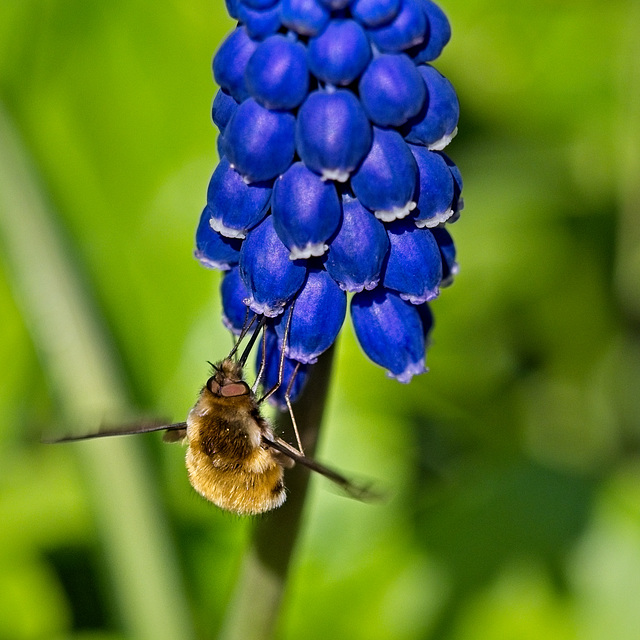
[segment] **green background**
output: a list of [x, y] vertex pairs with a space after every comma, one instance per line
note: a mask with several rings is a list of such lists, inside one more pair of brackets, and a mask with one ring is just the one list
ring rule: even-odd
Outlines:
[[[640, 636], [640, 228], [637, 212], [640, 187], [640, 6], [634, 1], [449, 0], [441, 2], [453, 25], [453, 38], [436, 66], [453, 81], [461, 101], [460, 133], [447, 150], [463, 171], [466, 209], [451, 230], [457, 243], [460, 275], [432, 306], [437, 322], [428, 359], [430, 372], [403, 387], [362, 356], [347, 322], [340, 342], [319, 458], [360, 477], [374, 477], [389, 493], [384, 504], [362, 504], [342, 498], [324, 480], [314, 479], [278, 634], [285, 639], [634, 640]], [[232, 24], [220, 2], [163, 0], [2, 0], [0, 12], [0, 640], [218, 637], [252, 523], [220, 512], [194, 495], [187, 482], [180, 447], [162, 445], [159, 435], [49, 447], [38, 442], [42, 434], [91, 431], [99, 425], [154, 416], [183, 420], [207, 373], [206, 360], [225, 356], [232, 342], [219, 325], [218, 276], [192, 259], [193, 235], [217, 155], [209, 111], [214, 91], [210, 58]]]

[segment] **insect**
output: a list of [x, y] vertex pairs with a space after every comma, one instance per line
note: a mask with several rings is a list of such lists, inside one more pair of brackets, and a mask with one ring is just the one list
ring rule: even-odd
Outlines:
[[269, 511], [282, 505], [286, 498], [284, 470], [298, 463], [332, 480], [352, 497], [363, 500], [373, 498], [374, 494], [367, 488], [358, 486], [339, 473], [305, 456], [302, 450], [294, 419], [294, 426], [300, 450], [275, 435], [271, 424], [261, 415], [260, 404], [269, 394], [260, 399], [243, 378], [243, 368], [250, 349], [264, 323], [262, 319], [239, 360], [232, 359], [235, 348], [229, 356], [212, 366], [213, 373], [204, 386], [186, 421], [167, 425], [141, 425], [128, 429], [107, 429], [91, 434], [64, 437], [52, 442], [65, 442], [109, 436], [165, 431], [163, 439], [168, 442], [187, 442], [186, 463], [190, 483], [199, 494], [222, 509], [241, 515], [255, 515]]

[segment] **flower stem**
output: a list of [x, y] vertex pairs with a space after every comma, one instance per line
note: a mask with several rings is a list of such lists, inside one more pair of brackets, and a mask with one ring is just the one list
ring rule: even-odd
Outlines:
[[[265, 640], [272, 637], [277, 625], [290, 562], [301, 527], [303, 511], [309, 478], [308, 470], [296, 467], [285, 475], [288, 492], [287, 500], [282, 507], [260, 518], [256, 523], [252, 544], [246, 555], [220, 637], [224, 640]], [[305, 392], [295, 405], [296, 420], [300, 427], [301, 439], [307, 456], [312, 456], [315, 450], [324, 411], [329, 385], [334, 349], [333, 345], [311, 369]], [[289, 430], [291, 423], [289, 414], [282, 414], [283, 422]]]

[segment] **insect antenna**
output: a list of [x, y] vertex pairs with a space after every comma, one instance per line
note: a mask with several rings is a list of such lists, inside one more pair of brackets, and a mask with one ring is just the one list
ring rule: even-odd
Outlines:
[[[278, 379], [275, 385], [266, 393], [262, 396], [258, 402], [259, 404], [265, 401], [279, 389], [283, 383], [286, 345], [289, 337], [290, 329], [295, 302], [295, 299], [291, 305], [285, 328], [279, 362]], [[304, 452], [297, 424], [290, 399], [291, 391], [300, 366], [300, 362], [297, 362], [286, 390], [284, 397], [291, 419], [300, 455], [304, 456]], [[263, 362], [261, 366], [261, 372], [266, 360], [266, 338], [263, 347]]]

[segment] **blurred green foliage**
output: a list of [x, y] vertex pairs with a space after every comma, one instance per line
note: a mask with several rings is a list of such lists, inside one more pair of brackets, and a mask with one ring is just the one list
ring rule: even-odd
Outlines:
[[[464, 173], [466, 210], [453, 228], [461, 270], [456, 283], [432, 306], [437, 318], [427, 373], [406, 387], [388, 379], [361, 354], [348, 325], [341, 339], [320, 458], [360, 476], [377, 478], [391, 496], [382, 506], [361, 504], [338, 497], [321, 479], [314, 486], [285, 601], [280, 638], [438, 640], [636, 639], [640, 633], [640, 393], [640, 225], [637, 219], [640, 183], [640, 7], [634, 1], [443, 1], [455, 34], [437, 66], [453, 81], [461, 100], [460, 132], [448, 151]], [[112, 422], [125, 414], [183, 419], [207, 371], [206, 360], [225, 356], [231, 341], [219, 325], [218, 278], [191, 259], [193, 235], [216, 156], [215, 133], [207, 114], [214, 92], [208, 61], [231, 25], [221, 2], [38, 0], [5, 0], [0, 6], [0, 108], [30, 166], [31, 186], [45, 204], [67, 258], [80, 278], [76, 293], [93, 312], [127, 397], [101, 418]], [[215, 510], [189, 490], [180, 450], [147, 435], [110, 456], [106, 443], [44, 448], [38, 441], [42, 433], [94, 430], [99, 419], [79, 407], [72, 419], [58, 379], [47, 366], [47, 347], [37, 340], [5, 237], [0, 237], [0, 355], [0, 639], [143, 637], [135, 605], [125, 609], [128, 557], [120, 552], [118, 517], [157, 555], [169, 577], [141, 569], [141, 585], [159, 593], [178, 604], [155, 612], [168, 638], [173, 624], [186, 624], [183, 637], [216, 638], [252, 524]], [[113, 504], [114, 495], [150, 496], [152, 510]], [[5, 176], [0, 207], [23, 192]], [[13, 145], [0, 140], [1, 167], [14, 166]], [[47, 269], [34, 246], [30, 270]], [[103, 464], [123, 482], [104, 481]]]

